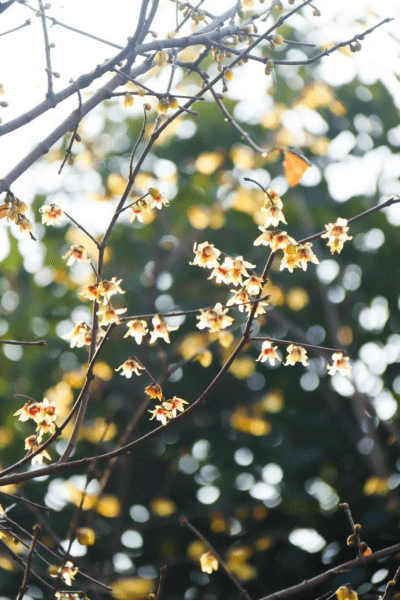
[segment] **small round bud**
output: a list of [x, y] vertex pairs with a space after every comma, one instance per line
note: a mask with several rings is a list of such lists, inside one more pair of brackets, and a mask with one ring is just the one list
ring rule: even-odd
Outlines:
[[350, 508], [349, 507], [348, 503], [340, 503], [339, 506], [339, 508], [346, 510]]
[[141, 87], [138, 91], [138, 96], [143, 97], [147, 94], [146, 93], [144, 89], [142, 88]]
[[321, 12], [315, 7], [314, 7], [312, 15], [315, 16], [321, 16]]
[[360, 40], [357, 40], [354, 45], [354, 52], [360, 51], [362, 47], [360, 42], [358, 41]]
[[347, 546], [354, 546], [356, 543], [356, 538], [355, 534], [351, 534], [347, 539]]
[[5, 108], [9, 106], [8, 102], [5, 101], [1, 101], [0, 104], [1, 107]]
[[149, 111], [151, 110], [151, 105], [148, 103], [147, 103], [143, 104], [143, 106], [144, 110]]
[[50, 48], [55, 48], [56, 46], [56, 45], [54, 42], [50, 44]]
[[229, 68], [225, 70], [225, 78], [229, 81], [233, 80], [234, 74], [231, 68]]
[[59, 78], [61, 77], [60, 73], [56, 72], [52, 72], [52, 74], [55, 78]]
[[77, 132], [75, 135], [75, 139], [77, 142], [81, 142], [81, 137]]
[[72, 165], [74, 164], [74, 160], [73, 157], [70, 156], [67, 161], [68, 165]]
[[273, 41], [277, 46], [281, 46], [283, 43], [284, 39], [282, 35], [277, 33], [273, 37]]
[[359, 523], [355, 524], [354, 528], [354, 532], [360, 532], [362, 528], [361, 524], [357, 524]]

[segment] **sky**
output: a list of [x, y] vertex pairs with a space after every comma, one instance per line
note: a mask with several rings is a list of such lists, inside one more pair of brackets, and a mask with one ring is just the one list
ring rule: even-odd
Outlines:
[[[380, 78], [398, 102], [398, 50], [399, 0], [337, 0], [331, 3], [318, 0], [314, 3], [321, 11], [321, 17], [312, 17], [310, 7], [303, 8], [303, 16], [294, 13], [289, 22], [302, 36], [319, 47], [328, 42], [336, 42], [346, 39], [388, 17], [394, 17], [394, 21], [386, 24], [364, 39], [361, 51], [354, 54], [351, 58], [337, 52], [311, 67], [321, 79], [334, 86], [350, 81], [357, 75], [367, 86]], [[4, 36], [0, 35], [0, 51], [2, 58], [1, 83], [6, 91], [0, 98], [8, 103], [7, 108], [0, 107], [0, 117], [4, 123], [20, 115], [44, 99], [47, 84], [41, 19], [34, 14], [38, 4], [33, 0], [24, 4], [16, 3], [1, 16], [1, 33], [20, 25], [30, 18], [31, 25]], [[133, 33], [140, 4], [139, 0], [113, 0], [112, 4], [95, 0], [58, 0], [46, 4], [47, 14], [64, 23], [91, 33], [116, 44], [124, 45], [128, 36]], [[78, 34], [54, 24], [48, 28], [50, 41], [56, 44], [51, 54], [53, 70], [61, 75], [54, 80], [55, 91], [65, 88], [69, 80], [93, 69], [95, 65], [113, 56], [117, 50], [103, 43]], [[0, 179], [68, 115], [76, 108], [76, 97], [72, 97], [26, 126], [0, 138]], [[260, 64], [248, 63], [231, 82], [228, 96], [240, 101], [236, 109], [236, 116], [246, 121], [256, 121], [266, 110], [266, 78], [260, 77]], [[29, 203], [37, 192], [48, 192], [60, 186], [65, 176], [58, 176], [56, 167], [51, 172], [47, 164], [35, 166], [20, 177], [12, 186], [14, 194]], [[379, 153], [370, 156], [369, 163], [355, 161], [347, 167], [341, 165], [342, 175], [355, 187], [357, 181], [362, 182], [369, 191], [369, 181], [351, 176], [359, 171], [376, 175], [386, 166], [391, 182], [397, 169], [390, 158]], [[162, 0], [155, 24], [156, 33], [162, 38], [175, 27], [175, 9], [172, 0]], [[103, 108], [99, 106], [86, 121], [86, 126], [95, 136], [101, 133]], [[84, 100], [112, 76], [108, 74], [83, 91]], [[309, 170], [303, 181], [304, 185], [315, 185], [319, 174], [314, 170]], [[154, 83], [161, 90], [165, 89], [169, 74], [166, 69]], [[333, 197], [340, 202], [335, 186], [339, 174], [335, 164], [332, 169]], [[219, 0], [218, 6], [221, 13], [231, 6], [233, 0]], [[215, 11], [215, 0], [204, 0], [203, 9]], [[96, 177], [87, 175], [86, 187], [96, 186]], [[116, 110], [116, 120], [124, 118], [128, 113], [122, 108]], [[343, 151], [352, 141], [344, 139], [337, 143]], [[130, 114], [141, 112], [141, 103], [136, 103]], [[296, 114], [287, 116], [296, 127]], [[299, 55], [300, 49], [293, 49], [294, 57]], [[354, 190], [355, 194], [364, 193], [363, 188]], [[255, 8], [265, 7], [255, 0]], [[73, 179], [69, 177], [68, 184], [73, 187]], [[179, 84], [180, 70], [176, 80]], [[0, 260], [2, 254], [0, 241]]]

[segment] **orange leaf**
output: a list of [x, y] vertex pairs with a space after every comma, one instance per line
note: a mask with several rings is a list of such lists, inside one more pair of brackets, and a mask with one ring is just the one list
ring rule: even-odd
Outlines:
[[284, 159], [283, 164], [286, 177], [291, 188], [297, 185], [305, 172], [310, 166], [307, 160], [299, 155], [292, 151], [284, 150]]

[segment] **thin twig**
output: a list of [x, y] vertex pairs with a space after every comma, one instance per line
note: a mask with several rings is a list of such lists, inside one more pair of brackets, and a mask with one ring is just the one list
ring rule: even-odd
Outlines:
[[0, 33], [0, 37], [1, 37], [10, 33], [14, 32], [23, 28], [30, 25], [31, 24], [31, 20], [29, 18], [26, 22], [21, 25], [7, 31]]
[[99, 248], [99, 244], [97, 240], [80, 224], [71, 216], [67, 213], [64, 211], [63, 210], [64, 215], [71, 221], [89, 237], [95, 244], [97, 248]]
[[42, 346], [46, 345], [46, 341], [45, 340], [33, 341], [18, 341], [14, 340], [0, 339], [0, 344], [18, 345], [31, 346]]
[[22, 599], [28, 587], [27, 585], [30, 572], [31, 563], [35, 545], [40, 529], [40, 525], [36, 524], [33, 528], [33, 535], [31, 541], [25, 566], [24, 574], [22, 583], [20, 587], [18, 595], [16, 598], [18, 600]]
[[47, 29], [45, 13], [45, 9], [42, 0], [38, 0], [40, 14], [41, 18], [44, 39], [45, 47], [46, 65], [46, 70], [48, 83], [48, 87], [46, 95], [46, 98], [52, 101], [54, 97], [53, 86], [53, 77], [51, 63], [51, 52]]
[[357, 528], [352, 516], [348, 503], [342, 503], [338, 506], [344, 510], [350, 523], [353, 533], [354, 539], [358, 549], [358, 557], [362, 556], [364, 551], [364, 547], [361, 541], [359, 533], [360, 528], [361, 527]]
[[294, 345], [299, 346], [313, 350], [334, 353], [345, 353], [345, 350], [341, 349], [337, 349], [315, 345], [303, 343], [303, 342], [290, 341], [281, 339], [276, 339], [266, 336], [260, 336], [256, 337], [252, 337], [248, 340], [253, 341], [268, 341], [279, 344], [288, 345]]
[[158, 588], [156, 596], [156, 599], [160, 601], [161, 597], [164, 581], [167, 573], [168, 567], [167, 565], [161, 567], [160, 572], [160, 576]]
[[82, 98], [80, 90], [75, 81], [72, 79], [69, 81], [75, 86], [78, 98], [77, 120], [72, 129], [72, 132], [69, 143], [66, 150], [64, 158], [57, 174], [61, 174], [62, 170], [64, 166], [67, 161], [72, 160], [72, 147], [74, 142], [77, 138], [77, 132], [80, 122], [82, 118]]
[[218, 553], [209, 541], [190, 523], [186, 517], [182, 517], [180, 520], [181, 525], [185, 526], [193, 532], [204, 544], [216, 558], [223, 570], [234, 585], [238, 591], [242, 598], [250, 600], [251, 598], [245, 589], [241, 585], [240, 583], [234, 575], [228, 568], [226, 564]]
[[325, 581], [332, 576], [348, 571], [372, 561], [391, 555], [398, 553], [401, 545], [397, 544], [373, 553], [367, 556], [362, 556], [332, 568], [310, 579], [304, 581], [296, 585], [276, 592], [261, 598], [262, 600], [271, 599], [281, 599], [291, 597], [305, 590], [307, 590]]

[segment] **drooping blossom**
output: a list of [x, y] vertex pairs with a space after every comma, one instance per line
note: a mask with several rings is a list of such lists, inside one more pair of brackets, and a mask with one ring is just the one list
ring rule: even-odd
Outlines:
[[273, 206], [271, 205], [266, 207], [262, 207], [261, 211], [266, 213], [266, 220], [264, 226], [266, 229], [271, 226], [276, 227], [278, 226], [280, 221], [287, 224], [284, 215], [282, 211], [278, 206]]
[[248, 293], [244, 288], [238, 291], [234, 290], [229, 291], [235, 294], [227, 301], [226, 305], [230, 306], [235, 304], [238, 305], [239, 312], [245, 312], [248, 306], [246, 303], [249, 303], [250, 299]]
[[150, 413], [152, 413], [152, 417], [149, 419], [151, 420], [155, 418], [159, 421], [165, 426], [168, 422], [173, 416], [171, 411], [168, 407], [164, 407], [163, 405], [156, 405], [155, 409], [153, 410], [149, 410]]
[[[40, 436], [36, 435], [31, 435], [25, 439], [25, 449], [29, 451], [34, 452], [39, 448], [39, 444], [41, 440]], [[47, 451], [43, 450], [32, 458], [31, 463], [33, 465], [37, 463], [42, 464], [45, 458], [51, 461], [51, 457]]]
[[274, 238], [271, 244], [271, 249], [274, 251], [280, 250], [285, 250], [287, 246], [292, 245], [297, 245], [297, 241], [295, 239], [288, 235], [286, 231], [278, 231], [274, 236]]
[[131, 378], [133, 373], [139, 376], [142, 375], [140, 371], [146, 370], [139, 362], [135, 357], [131, 357], [125, 361], [122, 365], [115, 369], [116, 372], [122, 370], [121, 375], [127, 378]]
[[219, 566], [218, 561], [214, 555], [209, 551], [205, 553], [200, 557], [200, 561], [201, 571], [210, 574], [214, 571], [217, 571]]
[[56, 578], [60, 576], [65, 581], [68, 586], [72, 586], [72, 582], [78, 572], [78, 567], [74, 566], [74, 565], [71, 561], [67, 561], [64, 566], [56, 567], [58, 566], [51, 566], [48, 570], [48, 574], [52, 577]]
[[150, 207], [152, 210], [153, 208], [162, 209], [164, 205], [165, 206], [169, 206], [169, 200], [161, 194], [159, 189], [152, 187], [148, 190], [151, 196]]
[[14, 413], [14, 416], [18, 416], [19, 421], [26, 421], [29, 419], [34, 419], [38, 416], [40, 416], [41, 407], [41, 403], [39, 403], [29, 400], [25, 405]]
[[129, 221], [132, 222], [137, 218], [139, 222], [144, 223], [149, 223], [152, 219], [154, 214], [148, 203], [144, 198], [142, 200], [132, 205], [130, 208], [131, 213], [128, 217]]
[[101, 300], [101, 297], [98, 283], [94, 282], [96, 283], [90, 284], [85, 286], [79, 290], [79, 295], [92, 301], [97, 301]]
[[127, 322], [128, 329], [123, 338], [130, 336], [134, 337], [137, 344], [142, 344], [142, 339], [148, 332], [148, 326], [145, 320], [138, 319], [134, 319]]
[[269, 360], [270, 365], [274, 366], [276, 360], [280, 361], [280, 358], [276, 351], [278, 347], [273, 345], [270, 341], [264, 341], [262, 345], [262, 349], [260, 354], [257, 359], [257, 361], [266, 362], [264, 361]]
[[178, 326], [172, 326], [167, 323], [163, 320], [159, 314], [157, 314], [152, 318], [152, 322], [154, 329], [150, 333], [151, 338], [150, 339], [151, 344], [156, 341], [157, 338], [161, 338], [165, 340], [165, 342], [170, 343], [169, 332], [173, 331], [178, 330]]
[[259, 245], [270, 246], [274, 240], [275, 234], [273, 230], [268, 230], [264, 227], [259, 225], [258, 229], [262, 231], [262, 234], [258, 236], [255, 240], [253, 244], [257, 246]]
[[81, 245], [77, 245], [73, 244], [70, 248], [66, 254], [62, 256], [63, 259], [67, 259], [67, 267], [72, 265], [76, 262], [80, 263], [84, 262], [91, 263], [90, 257], [86, 249]]
[[[63, 338], [70, 341], [70, 348], [78, 347], [79, 348], [85, 345], [90, 345], [92, 340], [92, 329], [85, 321], [81, 321], [76, 323], [73, 329], [69, 332], [61, 336]], [[105, 336], [105, 331], [99, 327], [97, 333], [97, 340], [99, 340]]]
[[243, 284], [247, 292], [251, 295], [258, 295], [261, 290], [262, 290], [263, 286], [263, 279], [260, 277], [253, 275], [246, 280], [245, 280]]
[[284, 250], [284, 254], [280, 264], [280, 271], [286, 268], [292, 273], [295, 268], [300, 267], [300, 262], [297, 247], [297, 245], [289, 244]]
[[212, 279], [215, 278], [215, 280], [217, 284], [222, 283], [228, 284], [228, 273], [229, 265], [226, 261], [221, 265], [217, 265], [212, 271], [208, 279]]
[[242, 277], [248, 278], [250, 275], [247, 270], [257, 266], [251, 263], [244, 260], [242, 256], [238, 256], [234, 259], [227, 257], [225, 261], [228, 266], [227, 283], [231, 283], [235, 286], [242, 285]]
[[308, 262], [311, 262], [315, 264], [319, 264], [320, 262], [312, 250], [312, 242], [305, 242], [307, 243], [297, 245], [298, 260], [301, 268], [306, 272]]
[[173, 398], [168, 400], [163, 403], [163, 406], [167, 409], [171, 411], [173, 418], [175, 418], [177, 414], [177, 412], [184, 412], [185, 410], [184, 404], [188, 404], [188, 402], [178, 397], [174, 396]]
[[119, 315], [126, 312], [127, 308], [114, 309], [111, 305], [107, 306], [100, 306], [96, 314], [100, 316], [99, 325], [102, 326], [106, 326], [113, 323], [117, 325], [122, 324], [118, 316]]
[[161, 387], [158, 383], [154, 382], [153, 383], [146, 387], [145, 389], [145, 393], [151, 398], [156, 398], [160, 401], [163, 397], [162, 389]]
[[351, 375], [351, 371], [352, 367], [349, 363], [350, 359], [349, 357], [344, 357], [342, 352], [336, 352], [332, 354], [333, 365], [327, 364], [328, 372], [332, 377], [337, 371], [342, 375], [347, 376]]
[[284, 366], [291, 365], [295, 365], [295, 363], [300, 362], [305, 366], [309, 365], [308, 364], [308, 360], [307, 353], [306, 349], [300, 346], [294, 344], [290, 344], [286, 349], [288, 354], [286, 360], [283, 364]]

